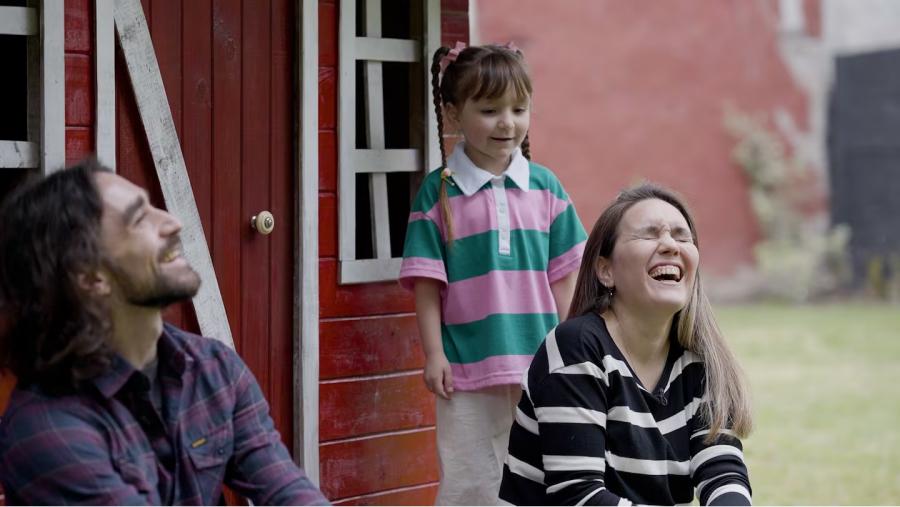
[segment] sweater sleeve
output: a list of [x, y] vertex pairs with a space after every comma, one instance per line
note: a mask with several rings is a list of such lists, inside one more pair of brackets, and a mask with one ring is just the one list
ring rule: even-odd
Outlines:
[[731, 430], [724, 429], [710, 442], [706, 441], [710, 429], [704, 421], [703, 410], [698, 410], [692, 421], [693, 430], [690, 439], [691, 458], [690, 463], [690, 473], [701, 505], [752, 505], [751, 492], [747, 467], [744, 462], [741, 442]]

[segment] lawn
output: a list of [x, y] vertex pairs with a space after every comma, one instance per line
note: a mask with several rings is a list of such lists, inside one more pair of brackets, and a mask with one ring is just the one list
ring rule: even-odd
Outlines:
[[744, 443], [745, 455], [750, 471], [755, 504], [900, 504], [900, 306], [856, 303], [815, 306], [750, 305], [717, 307], [716, 311], [722, 328], [748, 374], [754, 401], [755, 431]]

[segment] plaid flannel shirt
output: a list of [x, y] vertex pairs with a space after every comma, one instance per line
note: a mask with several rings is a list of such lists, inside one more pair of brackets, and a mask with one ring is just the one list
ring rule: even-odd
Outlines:
[[219, 342], [191, 334], [166, 324], [159, 342], [159, 379], [163, 401], [162, 414], [150, 403], [148, 379], [119, 356], [115, 356], [110, 371], [92, 380], [91, 385], [76, 394], [53, 397], [32, 386], [16, 388], [0, 426], [0, 476], [9, 504], [214, 504], [220, 501], [223, 483], [258, 504], [328, 504], [327, 500], [292, 461], [269, 415], [269, 408], [252, 373], [235, 352]]

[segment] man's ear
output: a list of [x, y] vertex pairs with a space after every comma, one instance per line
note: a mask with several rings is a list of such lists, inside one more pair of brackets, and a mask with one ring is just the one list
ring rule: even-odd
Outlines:
[[111, 292], [111, 286], [108, 273], [102, 270], [78, 273], [77, 278], [79, 288], [88, 294], [96, 296], [108, 296]]
[[595, 263], [595, 274], [603, 285], [608, 288], [614, 288], [615, 284], [611, 266], [611, 262], [608, 258], [600, 256]]

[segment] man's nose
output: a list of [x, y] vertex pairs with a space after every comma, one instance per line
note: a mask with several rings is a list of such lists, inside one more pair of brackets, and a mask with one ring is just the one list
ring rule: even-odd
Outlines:
[[168, 235], [175, 234], [179, 233], [182, 229], [183, 225], [177, 217], [171, 214], [166, 211], [163, 211], [164, 215], [163, 219], [163, 227], [162, 227], [164, 234]]

